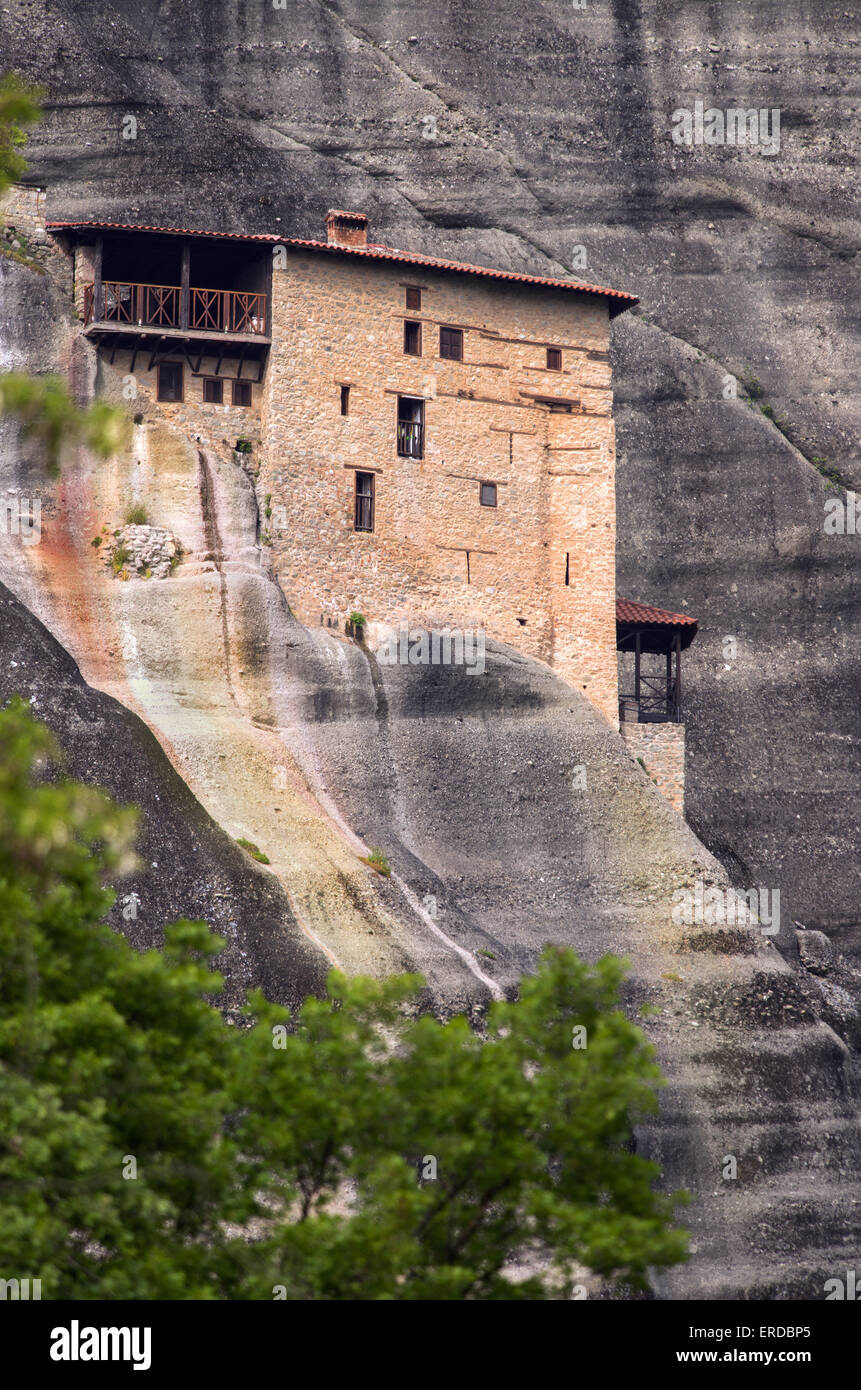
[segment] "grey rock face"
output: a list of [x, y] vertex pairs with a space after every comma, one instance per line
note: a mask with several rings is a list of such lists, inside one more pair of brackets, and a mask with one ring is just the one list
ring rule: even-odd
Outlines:
[[[859, 820], [859, 535], [824, 536], [825, 468], [858, 483], [861, 412], [857, 382], [858, 219], [855, 198], [859, 116], [842, 98], [854, 81], [861, 12], [823, 3], [704, 5], [698, 0], [616, 0], [584, 9], [479, 3], [400, 6], [345, 0], [336, 6], [207, 4], [72, 0], [61, 11], [41, 1], [0, 13], [3, 60], [49, 85], [50, 116], [31, 142], [32, 174], [49, 186], [49, 215], [319, 236], [327, 206], [358, 206], [370, 213], [373, 235], [390, 243], [509, 267], [577, 274], [638, 292], [643, 309], [616, 324], [615, 363], [619, 410], [619, 591], [698, 616], [702, 631], [687, 663], [688, 807], [693, 825], [742, 887], [781, 887], [787, 914], [835, 933], [846, 953], [860, 954], [858, 863], [851, 829]], [[707, 105], [781, 110], [780, 151], [673, 144], [672, 112]], [[121, 138], [133, 91], [136, 138]], [[722, 643], [736, 638], [738, 657], [726, 663]], [[742, 401], [745, 381], [757, 395], [752, 406]]]
[[[675, 4], [621, 0], [580, 11], [512, 4], [289, 7], [70, 1], [61, 12], [40, 1], [0, 16], [4, 61], [49, 84], [53, 104], [31, 147], [33, 176], [49, 185], [49, 214], [318, 236], [328, 205], [364, 207], [380, 240], [460, 258], [561, 273], [582, 245], [577, 274], [639, 292], [643, 313], [619, 319], [614, 346], [619, 428], [619, 589], [630, 597], [695, 614], [702, 630], [686, 662], [689, 814], [695, 830], [743, 888], [782, 889], [785, 915], [825, 928], [847, 958], [860, 951], [854, 827], [858, 824], [858, 537], [824, 534], [825, 479], [814, 459], [859, 478], [854, 173], [858, 117], [843, 106], [853, 22], [837, 7]], [[791, 973], [758, 933], [672, 930], [665, 910], [673, 886], [719, 869], [630, 765], [605, 726], [546, 673], [498, 649], [481, 683], [438, 672], [380, 673], [365, 656], [294, 629], [278, 647], [279, 724], [300, 729], [347, 824], [388, 853], [396, 874], [434, 908], [441, 926], [508, 990], [546, 940], [572, 941], [585, 955], [628, 950], [634, 961], [629, 1003], [660, 1000], [653, 1033], [669, 1077], [659, 1121], [640, 1141], [674, 1183], [693, 1189], [696, 1259], [660, 1282], [663, 1296], [817, 1297], [859, 1232], [857, 1094], [851, 1062], [854, 975]], [[182, 911], [252, 935], [229, 961], [229, 971], [281, 997], [320, 978], [302, 940], [282, 939], [283, 901], [207, 819], [213, 880], [193, 872], [199, 810], [139, 723], [81, 683], [33, 634], [20, 608], [5, 609], [6, 656], [29, 651], [28, 686], [75, 754], [73, 770], [145, 805], [150, 873], [135, 890], [162, 923]], [[672, 146], [670, 113], [697, 101], [783, 108], [781, 155]], [[433, 979], [438, 1004], [482, 1007], [487, 997], [438, 940], [402, 915], [402, 948]], [[16, 281], [14, 313], [0, 305], [0, 352], [40, 316], [48, 290], [27, 297]], [[600, 794], [572, 813], [569, 769], [582, 761], [595, 771]], [[738, 1156], [740, 1181], [722, 1182], [724, 1154]], [[132, 91], [138, 138], [120, 136]], [[34, 330], [32, 366], [54, 360]]]
[[163, 926], [181, 917], [206, 921], [227, 943], [215, 966], [224, 973], [227, 985], [219, 1003], [230, 1014], [237, 1010], [248, 988], [261, 986], [276, 999], [293, 1006], [324, 987], [326, 964], [297, 929], [289, 904], [275, 879], [258, 869], [204, 811], [169, 763], [157, 741], [141, 720], [113, 699], [85, 685], [74, 662], [40, 622], [0, 582], [0, 705], [15, 693], [30, 701], [33, 715], [51, 727], [62, 750], [68, 775], [103, 788], [119, 802], [140, 807], [140, 870], [117, 886], [119, 896], [109, 920], [140, 948], [159, 945]]
[[834, 962], [834, 952], [832, 944], [822, 932], [802, 930], [796, 933], [801, 963], [807, 970], [816, 975], [827, 975]]

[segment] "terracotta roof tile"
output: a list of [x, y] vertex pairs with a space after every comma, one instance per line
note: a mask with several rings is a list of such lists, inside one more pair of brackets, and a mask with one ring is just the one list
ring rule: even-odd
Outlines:
[[643, 623], [652, 625], [683, 626], [697, 625], [696, 620], [689, 616], [619, 598], [616, 599], [616, 616], [618, 622]]
[[336, 255], [355, 256], [495, 279], [508, 282], [597, 295], [611, 300], [610, 313], [614, 316], [639, 302], [636, 295], [568, 278], [549, 277], [485, 267], [397, 249], [380, 244], [370, 243], [366, 246], [355, 246], [268, 234], [246, 234], [203, 231], [192, 229], [94, 221], [53, 221], [46, 224], [48, 231], [86, 229], [136, 231], [281, 244]]

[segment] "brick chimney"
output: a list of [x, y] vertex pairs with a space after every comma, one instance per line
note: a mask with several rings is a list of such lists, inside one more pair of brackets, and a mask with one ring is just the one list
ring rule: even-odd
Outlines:
[[367, 246], [368, 217], [361, 213], [339, 210], [329, 210], [326, 215], [327, 243], [351, 246]]

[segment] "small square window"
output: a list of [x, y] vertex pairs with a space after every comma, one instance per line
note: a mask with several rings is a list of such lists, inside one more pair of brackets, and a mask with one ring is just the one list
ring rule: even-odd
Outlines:
[[341, 385], [340, 390], [340, 412], [342, 416], [347, 416], [349, 413], [350, 389], [349, 385]]
[[410, 311], [415, 312], [421, 310], [421, 289], [417, 287], [406, 287], [406, 308]]
[[252, 390], [250, 381], [233, 380], [232, 385], [232, 406], [249, 407], [252, 403]]
[[480, 505], [487, 507], [497, 507], [497, 484], [490, 482], [480, 482]]
[[404, 324], [404, 353], [412, 355], [421, 356], [422, 349], [421, 332], [421, 323], [416, 321], [410, 321], [406, 320]]
[[560, 349], [556, 348], [547, 348], [546, 353], [546, 365], [548, 370], [560, 371], [562, 368], [562, 353]]
[[459, 329], [442, 327], [440, 331], [440, 357], [455, 360], [463, 360], [463, 331]]
[[375, 481], [373, 473], [357, 471], [355, 477], [355, 506], [354, 529], [358, 531], [372, 532], [374, 528], [375, 490]]
[[219, 405], [223, 403], [223, 379], [212, 377], [205, 377], [203, 380], [203, 401], [206, 403], [218, 404]]
[[168, 362], [159, 364], [158, 368], [157, 389], [157, 396], [159, 401], [170, 402], [183, 402], [183, 367], [181, 363]]

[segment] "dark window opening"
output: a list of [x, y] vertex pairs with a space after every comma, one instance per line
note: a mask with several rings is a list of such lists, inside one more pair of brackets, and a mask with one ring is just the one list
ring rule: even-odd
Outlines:
[[349, 414], [350, 387], [347, 384], [340, 387], [340, 412], [343, 417]]
[[404, 326], [404, 353], [412, 355], [421, 356], [422, 350], [421, 327], [421, 323], [416, 321], [405, 321]]
[[497, 484], [489, 482], [480, 482], [480, 505], [487, 507], [497, 507]]
[[215, 377], [205, 377], [203, 380], [203, 402], [221, 405], [223, 402], [223, 380]]
[[549, 370], [561, 371], [562, 367], [562, 354], [560, 349], [552, 348], [547, 348], [546, 355], [546, 365]]
[[252, 394], [251, 383], [247, 381], [234, 380], [232, 383], [232, 403], [234, 406], [247, 407], [252, 405]]
[[183, 365], [179, 363], [168, 362], [159, 364], [158, 369], [158, 385], [157, 392], [158, 400], [166, 402], [183, 402]]
[[413, 312], [421, 310], [421, 289], [417, 287], [406, 287], [406, 308]]
[[354, 526], [356, 531], [372, 532], [374, 530], [375, 484], [374, 474], [366, 472], [357, 472], [355, 488], [355, 517]]
[[411, 457], [421, 459], [423, 455], [424, 415], [424, 401], [418, 398], [398, 396], [397, 434], [397, 451], [399, 456]]
[[570, 553], [566, 551], [565, 568], [565, 585], [570, 586]]
[[527, 624], [527, 619], [522, 617], [517, 617], [516, 620], [519, 625], [524, 626]]
[[463, 331], [455, 328], [440, 328], [440, 357], [455, 360], [463, 360]]

